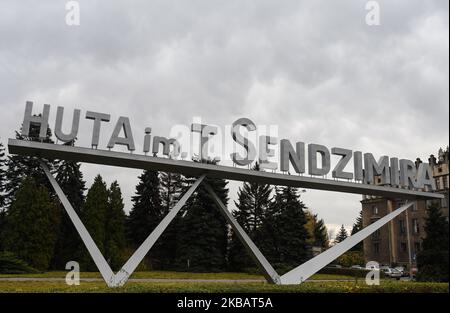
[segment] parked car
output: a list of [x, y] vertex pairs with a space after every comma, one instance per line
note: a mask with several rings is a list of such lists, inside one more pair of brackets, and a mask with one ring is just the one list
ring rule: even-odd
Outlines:
[[326, 267], [333, 268], [342, 268], [342, 266], [338, 264], [331, 264]]
[[408, 270], [407, 270], [402, 266], [398, 266], [394, 268], [397, 270], [401, 273], [402, 277], [408, 277], [410, 275]]
[[398, 280], [402, 277], [402, 273], [399, 271], [393, 268], [388, 267], [384, 267], [380, 269], [382, 270], [386, 277], [394, 278]]
[[349, 268], [353, 269], [364, 270], [366, 270], [366, 268], [359, 265], [353, 265]]

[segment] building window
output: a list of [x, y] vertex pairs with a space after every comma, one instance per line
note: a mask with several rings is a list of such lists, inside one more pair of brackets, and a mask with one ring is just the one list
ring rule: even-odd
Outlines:
[[438, 178], [436, 178], [436, 186], [437, 190], [440, 190], [441, 188], [440, 183], [440, 179]]
[[379, 211], [378, 212], [378, 207], [376, 206], [372, 206], [372, 214], [374, 215], [378, 215]]
[[414, 245], [416, 255], [420, 250], [420, 243], [419, 242], [415, 242]]
[[407, 244], [405, 242], [401, 242], [401, 246], [400, 244], [401, 248], [402, 253], [403, 252], [407, 252]]
[[375, 243], [374, 242], [373, 247], [374, 254], [377, 254], [378, 255], [380, 250], [380, 246], [379, 243]]
[[399, 231], [401, 235], [404, 234], [405, 234], [406, 230], [405, 224], [405, 220], [399, 220]]
[[418, 221], [417, 219], [413, 219], [412, 221], [413, 227], [413, 232], [414, 234], [418, 234], [419, 232], [419, 226]]
[[445, 188], [449, 188], [448, 181], [448, 176], [444, 176], [443, 179], [443, 186], [444, 190]]
[[412, 211], [417, 211], [418, 209], [417, 203], [415, 201], [412, 206]]

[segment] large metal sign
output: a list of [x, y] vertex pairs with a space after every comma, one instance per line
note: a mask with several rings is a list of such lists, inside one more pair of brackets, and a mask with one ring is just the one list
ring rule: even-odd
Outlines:
[[[129, 151], [135, 151], [135, 144], [129, 117], [119, 117], [107, 145], [108, 150], [98, 149], [102, 123], [110, 122], [110, 114], [87, 111], [85, 115], [86, 119], [93, 120], [91, 147], [87, 148], [25, 140], [9, 139], [8, 144], [10, 153], [46, 158], [66, 159], [77, 161], [115, 166], [173, 172], [199, 177], [175, 206], [151, 233], [118, 273], [114, 274], [93, 240], [52, 175], [43, 163], [41, 165], [108, 286], [114, 287], [123, 285], [185, 203], [207, 176], [226, 179], [340, 192], [381, 196], [390, 198], [421, 199], [442, 199], [443, 195], [431, 192], [436, 189], [430, 165], [422, 163], [417, 166], [411, 161], [394, 157], [382, 156], [377, 163], [371, 153], [365, 153], [334, 147], [329, 150], [326, 146], [315, 144], [308, 144], [307, 155], [304, 142], [295, 142], [295, 149], [288, 139], [279, 140], [280, 148], [279, 163], [272, 160], [275, 154], [272, 146], [278, 144], [277, 138], [269, 136], [260, 136], [258, 158], [255, 146], [249, 139], [240, 132], [243, 127], [249, 133], [257, 128], [251, 119], [242, 118], [235, 121], [232, 126], [230, 139], [242, 147], [245, 153], [234, 152], [230, 155], [235, 167], [180, 160], [177, 158], [183, 153], [181, 145], [176, 139], [157, 136], [152, 137], [150, 128], [146, 128], [143, 140], [143, 154], [135, 154], [111, 151], [116, 145], [125, 145]], [[219, 209], [269, 282], [279, 284], [296, 284], [302, 282], [411, 206], [411, 202], [397, 209], [354, 235], [280, 277], [235, 219], [210, 186], [206, 185], [206, 189], [211, 195]], [[40, 126], [39, 136], [42, 140], [47, 136], [47, 127], [49, 120], [50, 106], [45, 104], [42, 114], [32, 115], [33, 102], [27, 102], [22, 127], [22, 136], [28, 137], [32, 126]], [[71, 131], [67, 134], [63, 133], [62, 128], [64, 109], [58, 106], [54, 131], [56, 136], [62, 142], [74, 141], [78, 134], [81, 110], [74, 110]], [[214, 126], [193, 123], [191, 127], [192, 133], [200, 133], [200, 160], [212, 158], [208, 154], [208, 140], [218, 132]], [[324, 179], [331, 169], [330, 162], [330, 154], [340, 156], [340, 160], [332, 171], [332, 179]], [[254, 171], [247, 169], [255, 160], [259, 161], [262, 171]], [[353, 172], [344, 171], [345, 167], [353, 158]], [[375, 184], [375, 177], [381, 178], [381, 184]], [[288, 174], [291, 166], [297, 175]], [[307, 162], [309, 177], [304, 176]], [[158, 157], [161, 147], [163, 157]], [[213, 159], [220, 160], [216, 155]]]

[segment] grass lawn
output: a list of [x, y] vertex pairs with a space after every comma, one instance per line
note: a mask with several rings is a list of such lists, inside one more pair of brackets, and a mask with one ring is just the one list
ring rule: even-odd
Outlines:
[[[179, 292], [183, 293], [188, 292], [222, 293], [233, 292], [239, 293], [258, 292], [300, 293], [317, 292], [366, 292], [370, 293], [387, 292], [432, 292], [449, 293], [449, 283], [424, 283], [383, 279], [379, 286], [369, 286], [365, 284], [365, 280], [361, 278], [357, 279], [348, 276], [315, 274], [311, 280], [299, 285], [280, 286], [269, 284], [265, 282], [203, 282], [150, 282], [130, 281], [124, 287], [116, 288], [108, 288], [103, 281], [81, 281], [80, 286], [67, 286], [64, 281], [0, 281], [0, 292], [130, 292], [149, 292], [154, 293]], [[246, 279], [264, 279], [259, 275], [240, 273], [196, 273], [156, 272], [135, 272], [131, 278], [178, 279], [231, 279], [235, 280]], [[39, 274], [15, 275], [0, 275], [0, 278], [16, 277], [41, 278], [64, 278], [67, 272], [50, 272]], [[81, 273], [81, 278], [100, 278], [100, 273]], [[350, 279], [350, 281], [338, 281], [342, 279]], [[336, 280], [334, 281], [321, 281], [323, 280]]]
[[332, 282], [307, 282], [300, 285], [278, 286], [265, 283], [233, 283], [201, 282], [129, 282], [124, 287], [114, 288], [107, 288], [103, 282], [83, 282], [78, 286], [67, 286], [64, 281], [0, 281], [0, 292], [112, 292], [142, 292], [161, 293], [174, 292], [185, 293], [189, 292], [212, 293], [247, 293], [251, 292], [268, 293], [300, 293], [317, 292], [322, 293], [326, 292], [343, 293], [351, 292], [368, 293], [391, 292], [412, 293], [431, 292], [448, 293], [449, 289], [447, 284], [437, 283], [400, 282], [394, 281], [382, 281], [379, 286], [368, 286], [363, 281], [353, 282], [344, 282], [340, 281]]
[[[231, 279], [235, 280], [242, 279], [259, 279], [264, 280], [263, 276], [258, 274], [238, 273], [231, 272], [211, 273], [197, 273], [185, 272], [163, 271], [143, 271], [141, 272], [134, 272], [130, 278], [141, 279], [141, 278], [160, 279]], [[65, 278], [67, 272], [61, 272], [53, 271], [55, 272], [50, 272], [31, 274], [0, 274], [0, 278], [22, 277], [27, 278]], [[339, 275], [319, 274], [315, 274], [309, 279], [314, 280], [327, 280], [350, 279], [355, 279], [351, 276]], [[81, 279], [86, 278], [101, 278], [100, 272], [82, 272], [80, 275]]]

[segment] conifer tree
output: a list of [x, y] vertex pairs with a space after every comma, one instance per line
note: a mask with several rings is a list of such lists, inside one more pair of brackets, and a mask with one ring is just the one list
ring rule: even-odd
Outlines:
[[[0, 141], [0, 211], [2, 211], [5, 205], [5, 199], [4, 195], [6, 180], [6, 175], [4, 167], [6, 163], [5, 152], [5, 150], [3, 145]], [[1, 233], [1, 228], [0, 231]]]
[[345, 225], [341, 225], [341, 227], [338, 234], [337, 235], [335, 241], [335, 243], [339, 243], [345, 240], [348, 236], [348, 234], [344, 226]]
[[[55, 161], [42, 158], [37, 159], [33, 157], [18, 155], [9, 155], [6, 163], [7, 165], [5, 192], [4, 198], [6, 207], [9, 206], [14, 198], [15, 193], [21, 184], [23, 179], [26, 177], [33, 177], [37, 185], [45, 186], [50, 193], [53, 194], [53, 189], [50, 183], [41, 168], [40, 162], [44, 162], [53, 173], [54, 169]], [[49, 127], [47, 127], [47, 137], [42, 140], [39, 137], [39, 133], [40, 127], [32, 124], [30, 127], [29, 137], [25, 137], [18, 132], [16, 132], [16, 139], [34, 141], [38, 141], [46, 143], [53, 143], [52, 138], [52, 133]]]
[[267, 211], [263, 224], [264, 243], [262, 246], [263, 251], [271, 261], [285, 267], [291, 267], [305, 261], [308, 257], [307, 242], [309, 235], [306, 226], [305, 205], [300, 201], [297, 189], [290, 187], [283, 187], [281, 188], [276, 188], [275, 198], [273, 203]]
[[181, 174], [177, 173], [161, 172], [160, 174], [161, 196], [161, 204], [163, 213], [167, 214], [175, 205], [178, 200], [182, 195], [181, 195], [183, 188], [183, 178]]
[[[238, 210], [233, 211], [233, 215], [237, 221], [257, 246], [260, 244], [261, 240], [260, 228], [266, 211], [270, 204], [271, 199], [272, 187], [266, 184], [250, 183], [246, 182], [239, 188], [238, 195], [238, 200], [235, 204]], [[255, 264], [246, 251], [236, 234], [232, 230], [228, 259], [230, 268], [233, 270], [238, 271], [255, 266]], [[258, 162], [252, 169], [258, 171], [260, 170]]]
[[3, 251], [3, 235], [5, 224], [6, 213], [6, 209], [4, 208], [5, 204], [5, 198], [4, 193], [6, 181], [6, 174], [4, 169], [5, 161], [6, 163], [4, 148], [2, 143], [0, 141], [0, 252]]
[[422, 242], [422, 250], [418, 253], [417, 260], [418, 272], [417, 279], [423, 281], [444, 281], [448, 282], [449, 276], [449, 223], [443, 215], [440, 208], [437, 204], [433, 203], [428, 206], [424, 229], [426, 234]]
[[315, 244], [323, 248], [328, 248], [329, 244], [328, 233], [328, 231], [323, 219], [317, 219], [317, 213], [315, 216], [317, 222], [315, 224], [314, 232]]
[[317, 214], [314, 214], [308, 211], [305, 211], [307, 222], [306, 226], [308, 230], [309, 238], [307, 242], [310, 245], [323, 248], [328, 248], [328, 238], [327, 229], [323, 219], [319, 219]]
[[[182, 215], [183, 217], [179, 226], [179, 234], [177, 250], [177, 269], [187, 271], [221, 271], [225, 269], [226, 265], [226, 257], [228, 238], [228, 226], [225, 219], [220, 212], [215, 203], [202, 183], [197, 189], [196, 193], [190, 198]], [[206, 177], [205, 180], [211, 187], [226, 206], [228, 202], [228, 189], [226, 188], [227, 182], [222, 179], [214, 179]], [[187, 189], [191, 185], [195, 179], [188, 179]]]
[[[353, 235], [363, 229], [363, 225], [362, 210], [361, 210], [354, 224], [353, 225], [351, 232], [351, 235]], [[349, 250], [353, 251], [363, 251], [363, 240]]]
[[[161, 236], [159, 240], [160, 242], [159, 250], [161, 259], [160, 268], [166, 270], [171, 270], [176, 269], [176, 254], [178, 242], [179, 231], [179, 227], [182, 217], [183, 212], [180, 212], [172, 221]], [[161, 199], [163, 216], [167, 215], [169, 211], [173, 208], [182, 196], [186, 184], [185, 179], [181, 174], [175, 173], [170, 173], [160, 172], [161, 194]]]
[[125, 247], [126, 240], [125, 235], [125, 212], [123, 211], [124, 205], [120, 188], [118, 183], [115, 180], [111, 185], [108, 191], [108, 206], [106, 215], [105, 236], [105, 257], [113, 270], [119, 270], [123, 264], [123, 258], [122, 254]]
[[[86, 200], [81, 212], [82, 220], [84, 224], [100, 251], [104, 254], [105, 250], [106, 227], [106, 219], [108, 208], [108, 192], [106, 184], [100, 175], [97, 175], [92, 185], [87, 194]], [[97, 269], [91, 257], [88, 253], [85, 248], [81, 259], [82, 265], [82, 269], [90, 271], [96, 271]]]
[[280, 222], [280, 216], [283, 209], [282, 205], [280, 205], [282, 192], [280, 187], [275, 187], [275, 195], [271, 204], [266, 210], [264, 216], [261, 228], [261, 236], [263, 239], [260, 245], [260, 249], [262, 252], [271, 263], [280, 263], [280, 246], [279, 248], [280, 240], [280, 236], [279, 232], [284, 230], [279, 230]]
[[4, 238], [5, 234], [6, 222], [6, 210], [0, 209], [0, 252], [4, 251], [5, 250], [4, 243], [5, 239]]
[[279, 204], [283, 206], [278, 222], [281, 232], [279, 235], [280, 262], [290, 266], [295, 266], [307, 260], [308, 254], [306, 243], [308, 237], [308, 233], [305, 226], [306, 222], [306, 217], [303, 210], [306, 209], [305, 205], [299, 200], [299, 196], [296, 188], [288, 187], [283, 187], [281, 195], [281, 201]]
[[11, 204], [6, 216], [6, 225], [4, 237], [4, 249], [13, 253], [33, 267], [43, 271], [48, 269], [56, 241], [57, 231], [59, 220], [59, 212], [45, 187], [38, 185], [32, 177], [26, 177], [19, 187]]
[[[158, 172], [146, 170], [139, 176], [140, 181], [136, 187], [136, 195], [132, 197], [133, 206], [126, 221], [126, 231], [127, 239], [133, 249], [139, 247], [148, 236], [155, 228], [163, 218], [163, 212], [160, 187], [161, 188]], [[158, 268], [161, 263], [161, 257], [159, 251], [162, 240], [158, 240], [150, 251], [147, 257], [147, 261], [149, 261], [152, 268]]]
[[[65, 269], [65, 264], [69, 261], [74, 260], [78, 260], [82, 255], [87, 253], [79, 235], [75, 227], [69, 217], [62, 204], [58, 200], [58, 206], [61, 212], [61, 220], [57, 243], [55, 249], [55, 255], [52, 261], [52, 268], [61, 270]], [[74, 209], [81, 219], [81, 211], [85, 199], [84, 192], [86, 190], [85, 183], [83, 179], [83, 175], [80, 169], [80, 163], [63, 160], [57, 165], [56, 180]], [[85, 251], [82, 253], [79, 251]]]

